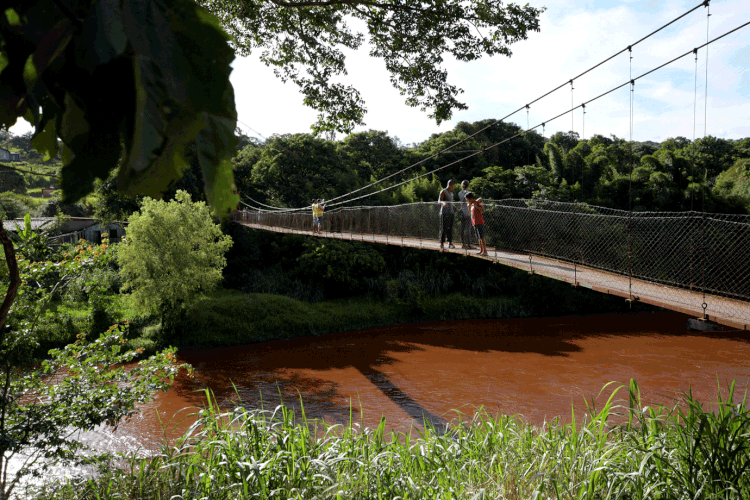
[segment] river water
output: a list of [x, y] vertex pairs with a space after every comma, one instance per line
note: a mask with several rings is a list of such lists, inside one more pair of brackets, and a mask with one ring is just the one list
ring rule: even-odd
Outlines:
[[[596, 398], [603, 386], [611, 381], [626, 385], [632, 377], [639, 382], [645, 401], [668, 403], [690, 387], [695, 397], [706, 403], [717, 400], [717, 380], [723, 387], [734, 378], [743, 392], [750, 382], [750, 332], [697, 333], [686, 330], [687, 316], [671, 312], [659, 312], [576, 317], [425, 322], [220, 349], [184, 351], [178, 357], [196, 368], [195, 379], [179, 378], [170, 392], [158, 394], [154, 402], [143, 407], [141, 415], [122, 425], [113, 436], [107, 431], [85, 438], [97, 447], [132, 449], [135, 442], [147, 448], [164, 439], [163, 427], [174, 415], [187, 416], [183, 408], [199, 406], [204, 400], [202, 389], [209, 388], [226, 409], [237, 406], [274, 408], [282, 399], [288, 406], [299, 408], [301, 398], [307, 416], [333, 423], [361, 422], [372, 428], [385, 416], [388, 428], [406, 432], [425, 418], [438, 425], [456, 418], [455, 409], [471, 416], [480, 406], [496, 413], [519, 414], [535, 425], [559, 416], [569, 421], [572, 404], [579, 412], [585, 409], [584, 399]], [[597, 399], [600, 405], [609, 394], [609, 390]]]

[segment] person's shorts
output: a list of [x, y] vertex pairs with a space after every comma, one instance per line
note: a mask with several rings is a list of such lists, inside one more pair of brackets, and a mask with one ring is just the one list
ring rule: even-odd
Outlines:
[[317, 226], [321, 226], [321, 218], [319, 217], [313, 217], [313, 225]]
[[474, 226], [474, 228], [478, 238], [481, 239], [485, 237], [484, 224], [479, 224]]

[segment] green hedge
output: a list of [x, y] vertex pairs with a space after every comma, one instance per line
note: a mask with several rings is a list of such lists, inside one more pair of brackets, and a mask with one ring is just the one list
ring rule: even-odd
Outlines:
[[182, 347], [213, 347], [237, 345], [297, 337], [322, 335], [328, 333], [418, 321], [479, 318], [504, 318], [524, 316], [526, 311], [513, 299], [502, 297], [483, 299], [465, 297], [458, 294], [417, 299], [407, 302], [383, 303], [361, 297], [313, 303], [304, 302], [280, 295], [258, 294], [249, 294], [228, 290], [222, 290], [198, 303], [188, 311], [177, 339], [168, 339]]

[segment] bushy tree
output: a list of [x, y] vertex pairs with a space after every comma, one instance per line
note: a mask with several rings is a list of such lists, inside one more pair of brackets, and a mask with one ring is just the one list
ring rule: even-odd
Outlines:
[[726, 199], [731, 202], [743, 206], [750, 213], [750, 159], [746, 158], [737, 160], [733, 166], [719, 175], [714, 190], [715, 194]]
[[180, 190], [170, 202], [145, 198], [139, 211], [130, 215], [127, 238], [118, 248], [117, 256], [124, 282], [124, 290], [130, 290], [136, 307], [143, 313], [160, 315], [165, 332], [172, 333], [185, 308], [196, 300], [200, 295], [213, 289], [221, 282], [223, 268], [226, 264], [225, 254], [232, 244], [231, 238], [223, 234], [218, 224], [213, 223], [210, 209], [204, 202], [192, 202], [189, 194]]
[[267, 142], [252, 172], [252, 182], [257, 186], [263, 186], [267, 196], [263, 201], [295, 207], [309, 205], [314, 198], [330, 198], [338, 194], [345, 193], [357, 187], [359, 180], [354, 172], [347, 168], [337, 151], [335, 142], [318, 138], [308, 134], [294, 134], [274, 137]]
[[297, 258], [298, 265], [295, 273], [312, 282], [322, 282], [331, 296], [340, 296], [357, 291], [364, 287], [364, 283], [367, 278], [374, 278], [385, 271], [385, 260], [378, 251], [370, 246], [354, 244], [349, 242], [332, 240], [309, 240], [304, 242], [304, 252]]

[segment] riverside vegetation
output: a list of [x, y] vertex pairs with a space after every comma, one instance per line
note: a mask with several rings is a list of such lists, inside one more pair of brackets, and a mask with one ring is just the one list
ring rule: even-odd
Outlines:
[[623, 387], [614, 390], [599, 411], [592, 404], [585, 415], [572, 412], [570, 424], [555, 420], [535, 429], [517, 416], [493, 415], [481, 409], [472, 416], [458, 415], [457, 422], [440, 429], [427, 424], [424, 432], [386, 434], [384, 420], [377, 429], [363, 429], [357, 424], [327, 426], [304, 418], [281, 406], [271, 410], [246, 410], [241, 407], [224, 414], [207, 393], [209, 403], [190, 430], [174, 444], [164, 444], [160, 453], [149, 457], [127, 456], [119, 468], [102, 461], [97, 478], [48, 485], [44, 498], [64, 500], [118, 498], [142, 499], [209, 498], [214, 500], [243, 498], [350, 499], [500, 499], [746, 499], [750, 498], [750, 415], [745, 394], [738, 397], [733, 383], [716, 405], [706, 408], [688, 392], [672, 407], [644, 405], [636, 382], [631, 381], [625, 401], [617, 401]]

